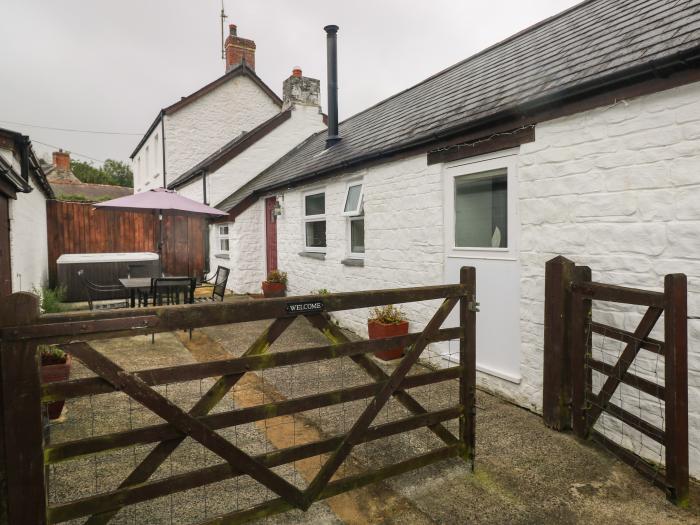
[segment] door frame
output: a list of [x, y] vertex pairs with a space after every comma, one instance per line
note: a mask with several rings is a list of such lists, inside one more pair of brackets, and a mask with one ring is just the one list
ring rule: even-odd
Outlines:
[[275, 255], [274, 267], [272, 267], [270, 259], [270, 248], [269, 244], [270, 236], [270, 231], [269, 231], [272, 215], [268, 209], [268, 202], [273, 201], [275, 205], [279, 202], [276, 195], [273, 195], [264, 197], [263, 205], [264, 225], [264, 229], [263, 233], [265, 241], [264, 244], [264, 248], [266, 276], [270, 271], [278, 269], [278, 260], [277, 229], [277, 218], [274, 219], [274, 227], [275, 243], [274, 247]]
[[[464, 259], [464, 265], [471, 265], [478, 261], [502, 261], [517, 264], [519, 270], [520, 258], [520, 220], [518, 210], [518, 178], [517, 163], [519, 151], [518, 147], [443, 164], [442, 170], [444, 221], [443, 279], [445, 283], [454, 282], [453, 276], [448, 275], [448, 259]], [[480, 173], [501, 168], [507, 168], [507, 180], [508, 248], [469, 248], [455, 247], [455, 179], [462, 176]], [[516, 374], [481, 365], [477, 363], [476, 367], [478, 371], [519, 385], [522, 380], [521, 373]], [[517, 291], [518, 324], [515, 328], [518, 333], [519, 355], [518, 370], [522, 371], [522, 344], [520, 330], [520, 322], [521, 318], [520, 307], [521, 293], [519, 276]], [[477, 301], [480, 293], [485, 293], [477, 288]]]

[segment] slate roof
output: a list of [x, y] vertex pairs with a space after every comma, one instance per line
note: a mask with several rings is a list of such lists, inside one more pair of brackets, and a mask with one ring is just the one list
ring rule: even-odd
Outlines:
[[427, 144], [508, 115], [512, 117], [530, 108], [544, 107], [564, 98], [592, 92], [634, 74], [640, 75], [660, 66], [698, 52], [700, 44], [700, 0], [588, 0], [537, 24], [347, 119], [340, 124], [341, 141], [324, 152], [326, 133], [317, 133], [216, 206], [228, 211], [251, 195], [282, 187], [301, 180], [326, 174], [392, 153]]
[[241, 153], [261, 139], [291, 117], [291, 109], [286, 109], [268, 119], [252, 130], [241, 134], [223, 146], [174, 180], [168, 185], [168, 189], [175, 189], [184, 185], [197, 178], [204, 172], [210, 172], [214, 171]]
[[72, 200], [68, 197], [81, 197], [87, 201], [94, 202], [116, 198], [133, 194], [133, 188], [112, 185], [85, 183], [71, 183], [49, 182], [57, 200]]
[[188, 96], [183, 97], [177, 102], [166, 107], [161, 110], [133, 151], [129, 158], [133, 159], [155, 128], [160, 122], [163, 115], [172, 114], [213, 90], [231, 79], [238, 76], [247, 76], [263, 90], [270, 98], [274, 103], [281, 107], [283, 102], [262, 80], [244, 61], [220, 77], [209, 83]]

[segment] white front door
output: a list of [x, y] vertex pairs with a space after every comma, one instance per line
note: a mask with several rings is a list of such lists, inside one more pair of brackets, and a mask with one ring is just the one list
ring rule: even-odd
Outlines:
[[[446, 164], [444, 171], [445, 213], [445, 282], [458, 283], [461, 266], [475, 266], [476, 272], [477, 300], [480, 304], [480, 311], [477, 315], [477, 370], [514, 382], [520, 382], [520, 266], [518, 245], [519, 223], [517, 208], [517, 195], [516, 150]], [[456, 326], [459, 322], [456, 308], [444, 326]], [[452, 341], [448, 350], [452, 358], [457, 356], [459, 341]]]

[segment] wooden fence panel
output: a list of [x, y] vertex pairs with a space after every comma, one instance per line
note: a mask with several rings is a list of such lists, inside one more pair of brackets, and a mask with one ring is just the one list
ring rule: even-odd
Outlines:
[[[159, 229], [158, 218], [155, 213], [95, 209], [92, 204], [55, 201], [47, 201], [49, 275], [51, 287], [57, 284], [57, 260], [62, 254], [81, 253], [137, 252], [158, 252]], [[161, 255], [163, 269], [167, 274], [197, 276], [205, 273], [205, 239], [207, 228], [206, 219], [192, 216], [179, 216], [165, 215], [163, 221], [163, 251]]]

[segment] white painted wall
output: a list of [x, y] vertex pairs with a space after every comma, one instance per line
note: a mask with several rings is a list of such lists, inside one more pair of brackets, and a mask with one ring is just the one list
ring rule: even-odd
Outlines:
[[264, 201], [260, 200], [238, 217], [234, 223], [229, 223], [229, 236], [231, 249], [229, 253], [222, 252], [218, 247], [217, 224], [210, 228], [210, 267], [213, 273], [218, 266], [223, 266], [231, 270], [228, 281], [227, 288], [239, 293], [261, 293], [261, 284], [265, 277], [266, 269], [264, 246]]
[[236, 76], [217, 88], [174, 113], [165, 117], [165, 134], [167, 173], [168, 183], [176, 178], [243, 132], [251, 130], [281, 110], [266, 93], [247, 76]]
[[[293, 105], [291, 117], [258, 141], [217, 170], [206, 177], [208, 202], [215, 206], [276, 161], [305, 139], [310, 135], [325, 128], [319, 106]], [[200, 202], [203, 200], [203, 186], [201, 177], [191, 183], [178, 189], [178, 193]]]
[[11, 252], [12, 292], [39, 290], [48, 283], [48, 250], [47, 229], [46, 198], [39, 188], [36, 180], [31, 176], [31, 185], [34, 190], [29, 193], [17, 193], [17, 200], [10, 199], [10, 232]]
[[163, 186], [163, 159], [162, 150], [163, 146], [162, 127], [160, 122], [156, 127], [149, 135], [137, 154], [132, 160], [132, 169], [134, 176], [134, 192], [136, 193]]
[[[517, 384], [479, 373], [478, 383], [536, 411], [541, 411], [544, 278], [545, 262], [559, 253], [591, 267], [596, 281], [661, 290], [664, 274], [682, 272], [689, 276], [689, 314], [700, 316], [700, 84], [696, 83], [537, 125], [535, 142], [521, 146], [518, 162], [519, 210], [521, 218], [521, 291], [522, 381]], [[333, 178], [316, 186], [327, 190], [327, 253], [324, 261], [302, 257], [301, 195], [308, 187], [280, 193], [283, 214], [278, 221], [279, 268], [289, 273], [289, 290], [293, 295], [323, 288], [336, 291], [434, 284], [442, 282], [444, 256], [441, 166], [427, 166], [425, 154]], [[365, 180], [365, 216], [366, 255], [364, 268], [348, 267], [340, 263], [346, 255], [347, 231], [340, 210], [346, 181], [356, 176]], [[253, 249], [258, 266], [246, 263], [230, 282], [235, 291], [256, 292], [264, 272], [263, 247], [253, 245], [263, 242], [261, 201], [238, 218], [235, 227], [252, 234], [242, 239], [246, 246], [232, 245], [232, 250]], [[700, 478], [700, 320], [689, 322], [689, 385], [691, 474]], [[597, 304], [596, 318], [632, 330], [641, 314], [627, 308], [602, 310]], [[341, 322], [358, 333], [365, 334], [366, 312], [356, 311], [340, 315]], [[434, 310], [434, 304], [405, 308], [415, 329], [423, 325]], [[637, 407], [640, 398], [625, 391], [621, 400], [624, 408]], [[644, 375], [643, 367], [663, 365], [643, 354], [637, 373]], [[643, 453], [658, 460], [658, 452], [643, 440]], [[630, 446], [640, 447], [639, 437], [627, 431]], [[659, 408], [642, 397], [645, 413]], [[617, 429], [608, 421], [605, 430], [614, 433]]]

